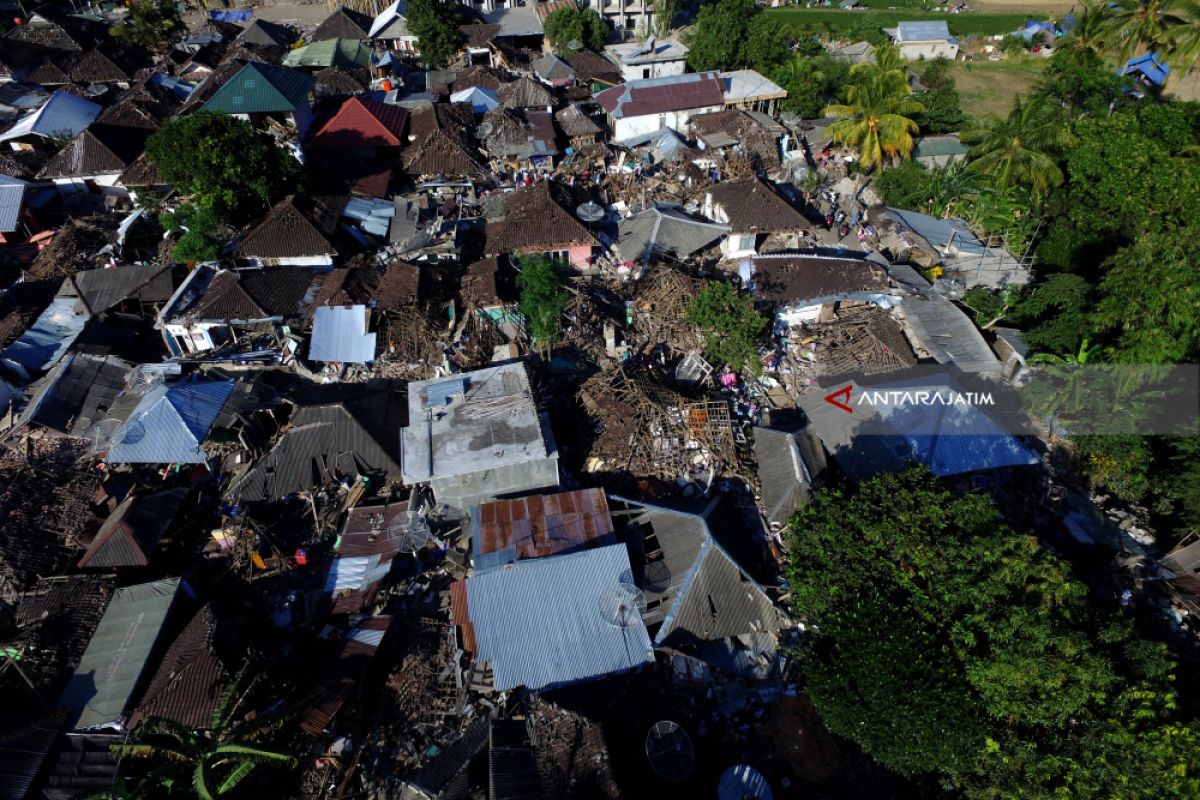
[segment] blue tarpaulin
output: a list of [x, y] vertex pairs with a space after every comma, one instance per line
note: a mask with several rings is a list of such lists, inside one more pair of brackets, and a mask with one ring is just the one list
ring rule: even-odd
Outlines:
[[249, 10], [219, 10], [210, 12], [210, 18], [215, 21], [237, 23], [250, 21], [253, 16], [253, 11]]
[[1124, 75], [1139, 75], [1156, 86], [1161, 86], [1165, 84], [1169, 73], [1169, 66], [1153, 53], [1148, 53], [1139, 57], [1129, 60], [1122, 73]]

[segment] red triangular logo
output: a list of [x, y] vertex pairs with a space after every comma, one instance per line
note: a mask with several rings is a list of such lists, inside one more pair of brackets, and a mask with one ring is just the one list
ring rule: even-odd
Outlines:
[[829, 403], [849, 413], [853, 413], [853, 409], [849, 404], [850, 397], [852, 390], [852, 385], [848, 385], [825, 397], [824, 400]]

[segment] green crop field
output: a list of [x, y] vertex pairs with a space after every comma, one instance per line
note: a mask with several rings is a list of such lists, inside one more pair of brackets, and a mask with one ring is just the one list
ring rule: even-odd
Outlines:
[[[894, 27], [902, 21], [946, 20], [951, 33], [958, 36], [977, 35], [996, 35], [1008, 33], [1022, 28], [1027, 19], [1047, 19], [1046, 15], [1015, 13], [981, 13], [977, 12], [956, 14], [922, 11], [918, 6], [911, 10], [889, 10], [847, 11], [839, 9], [810, 9], [799, 7], [769, 9], [767, 13], [777, 16], [782, 24], [819, 33], [824, 32], [834, 33], [847, 30], [867, 19], [879, 27]], [[907, 0], [915, 6], [917, 0]], [[893, 0], [888, 5], [898, 4]], [[899, 0], [902, 5], [905, 0]]]

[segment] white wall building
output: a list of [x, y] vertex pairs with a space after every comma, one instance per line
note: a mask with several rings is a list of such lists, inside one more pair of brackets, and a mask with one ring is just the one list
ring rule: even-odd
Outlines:
[[653, 133], [665, 127], [684, 132], [692, 115], [721, 110], [724, 106], [724, 85], [717, 71], [631, 81], [611, 88], [596, 95], [596, 100], [607, 112], [611, 137], [618, 142]]
[[943, 56], [952, 60], [956, 58], [960, 47], [960, 42], [950, 35], [947, 24], [943, 19], [938, 21], [900, 22], [896, 29], [884, 29], [898, 49], [902, 57], [908, 60], [929, 60]]
[[686, 57], [689, 49], [680, 42], [672, 40], [658, 40], [652, 36], [644, 42], [633, 42], [611, 45], [604, 48], [605, 56], [616, 65], [625, 81], [665, 77], [681, 75], [687, 72]]

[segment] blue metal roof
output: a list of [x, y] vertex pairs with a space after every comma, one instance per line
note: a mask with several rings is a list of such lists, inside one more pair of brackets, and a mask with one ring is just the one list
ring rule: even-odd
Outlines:
[[425, 409], [447, 406], [454, 395], [465, 395], [467, 387], [468, 379], [460, 377], [431, 384], [426, 388], [426, 399], [423, 406]]
[[0, 175], [0, 233], [6, 233], [16, 230], [26, 186], [26, 182], [6, 175]]
[[31, 135], [46, 137], [72, 138], [89, 127], [101, 111], [102, 107], [92, 102], [60, 90], [53, 93], [41, 108], [29, 115], [20, 119], [8, 130], [0, 134], [0, 141]]
[[207, 437], [223, 406], [233, 389], [233, 380], [222, 381], [192, 382], [156, 387], [146, 394], [116, 435], [108, 451], [108, 460], [112, 463], [145, 463], [150, 464], [203, 463], [207, 457], [200, 446]]
[[475, 629], [479, 661], [491, 661], [497, 691], [523, 686], [533, 689], [560, 685], [636, 668], [653, 661], [651, 642], [639, 615], [623, 628], [612, 623], [604, 611], [605, 600], [631, 571], [626, 546], [618, 544], [575, 553], [522, 561], [467, 578], [468, 613]]
[[945, 20], [936, 21], [921, 21], [899, 22], [897, 29], [897, 41], [901, 42], [924, 41], [950, 41], [951, 37]]
[[14, 362], [27, 370], [36, 371], [47, 369], [58, 361], [82, 331], [90, 317], [86, 314], [79, 314], [75, 312], [76, 297], [56, 297], [30, 328], [0, 354], [4, 360]]
[[1156, 53], [1148, 53], [1130, 60], [1123, 71], [1122, 75], [1139, 74], [1158, 86], [1162, 86], [1166, 81], [1169, 74], [1169, 68], [1167, 64], [1159, 59]]
[[359, 364], [375, 361], [376, 334], [366, 332], [369, 315], [366, 305], [356, 305], [349, 308], [338, 306], [321, 306], [316, 309], [309, 349], [309, 359], [315, 361]]

